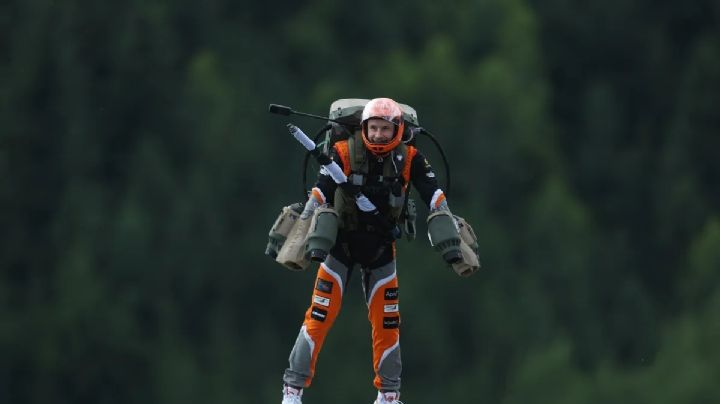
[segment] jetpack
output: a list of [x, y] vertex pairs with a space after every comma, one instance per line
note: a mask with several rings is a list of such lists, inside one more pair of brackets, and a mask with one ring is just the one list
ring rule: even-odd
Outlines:
[[[269, 104], [269, 113], [287, 116], [294, 115], [308, 117], [313, 119], [325, 121], [327, 123], [317, 131], [312, 139], [320, 147], [319, 151], [327, 155], [335, 142], [346, 139], [361, 130], [361, 114], [369, 99], [338, 99], [331, 104], [328, 116], [323, 116], [297, 111], [287, 106], [275, 104]], [[441, 145], [433, 134], [419, 124], [418, 116], [414, 108], [408, 105], [399, 103], [402, 110], [405, 123], [405, 130], [402, 136], [402, 141], [408, 145], [415, 145], [419, 136], [425, 136], [434, 144], [443, 160], [445, 172], [445, 183], [443, 189], [446, 195], [450, 195], [451, 178], [448, 160]], [[307, 181], [307, 170], [313, 152], [309, 151], [305, 155], [302, 170], [302, 187], [303, 197], [305, 197], [309, 188]]]
[[[284, 208], [270, 231], [266, 254], [274, 258], [278, 262], [292, 270], [304, 270], [311, 261], [323, 262], [336, 240], [338, 224], [337, 214], [330, 206], [312, 206], [312, 198], [305, 207], [300, 204], [291, 205]], [[286, 124], [289, 132], [317, 161], [336, 183], [354, 198], [355, 203], [359, 209], [369, 215], [378, 227], [385, 230], [391, 238], [399, 238], [399, 228], [387, 221], [377, 208], [361, 191], [359, 187], [354, 186], [348, 182], [348, 178], [338, 164], [321, 151], [321, 148], [298, 127], [292, 124]]]
[[[296, 115], [326, 121], [325, 125], [316, 132], [313, 139], [306, 135], [298, 126], [287, 123], [288, 132], [306, 149], [302, 170], [303, 199], [308, 196], [307, 171], [309, 162], [312, 157], [347, 194], [354, 197], [355, 203], [360, 210], [367, 213], [377, 221], [378, 228], [386, 228], [395, 240], [403, 235], [397, 224], [385, 223], [386, 219], [360, 190], [348, 183], [348, 179], [336, 162], [329, 158], [330, 151], [335, 142], [352, 137], [360, 131], [362, 112], [369, 99], [338, 99], [331, 104], [328, 117], [297, 111], [285, 105], [269, 104], [269, 112], [285, 116]], [[333, 208], [325, 205], [315, 208], [313, 213], [299, 202], [284, 208], [269, 233], [269, 240], [265, 253], [290, 270], [304, 270], [311, 261], [322, 262], [336, 241], [338, 217]], [[430, 241], [438, 250], [442, 250], [444, 259], [462, 276], [468, 276], [479, 268], [477, 261], [468, 263], [462, 257], [473, 258], [477, 256], [477, 240], [470, 227], [471, 239], [466, 243], [462, 240], [462, 227], [458, 221], [464, 219], [451, 215], [453, 227], [449, 232], [440, 225], [441, 231], [434, 231], [435, 237], [429, 232]], [[402, 143], [414, 146], [419, 135], [425, 136], [434, 144], [442, 158], [445, 170], [445, 195], [450, 193], [450, 170], [448, 161], [440, 144], [432, 133], [419, 125], [416, 111], [408, 105], [400, 104], [405, 122], [405, 130], [402, 136]], [[410, 240], [415, 238], [415, 207], [411, 199], [406, 195], [401, 216], [413, 218], [406, 221], [404, 230]], [[472, 248], [460, 253], [461, 244], [471, 244]], [[433, 229], [445, 221], [435, 220], [429, 230]], [[451, 255], [455, 257], [452, 261], [446, 258]], [[447, 251], [458, 251], [452, 255]], [[442, 240], [436, 246], [436, 240]]]

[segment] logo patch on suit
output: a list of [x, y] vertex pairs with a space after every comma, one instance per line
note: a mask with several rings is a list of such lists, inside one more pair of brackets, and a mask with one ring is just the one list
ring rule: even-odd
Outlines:
[[313, 306], [311, 310], [311, 318], [312, 318], [321, 322], [324, 322], [327, 316], [327, 311]]
[[384, 299], [387, 300], [398, 300], [399, 292], [398, 288], [386, 288], [384, 294]]
[[397, 304], [390, 304], [388, 305], [384, 305], [384, 311], [385, 313], [389, 313], [398, 312], [399, 310], [399, 305]]
[[330, 305], [331, 299], [316, 295], [314, 295], [313, 298], [313, 302], [323, 306], [327, 307]]
[[397, 317], [384, 317], [383, 320], [383, 328], [386, 329], [394, 329], [399, 328], [400, 320], [400, 318], [396, 316]]
[[322, 292], [330, 294], [332, 291], [333, 283], [329, 281], [321, 279], [318, 279], [316, 285], [316, 289]]

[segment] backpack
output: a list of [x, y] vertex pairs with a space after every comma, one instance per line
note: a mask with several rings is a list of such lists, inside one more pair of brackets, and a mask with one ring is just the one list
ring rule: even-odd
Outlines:
[[[327, 155], [330, 151], [335, 143], [339, 141], [348, 139], [361, 130], [361, 116], [363, 110], [369, 99], [356, 99], [340, 99], [336, 100], [331, 104], [328, 117], [331, 121], [317, 132], [314, 140], [316, 144], [321, 145], [323, 153]], [[415, 135], [420, 128], [419, 123], [415, 109], [408, 105], [398, 103], [403, 113], [403, 118], [405, 122], [405, 132], [402, 136], [402, 142], [407, 145], [415, 145]], [[308, 187], [307, 180], [307, 169], [310, 158], [310, 153], [307, 153], [304, 160], [303, 169], [303, 192], [307, 192]]]
[[[331, 104], [328, 118], [317, 115], [296, 111], [289, 107], [277, 104], [269, 104], [268, 112], [283, 115], [299, 115], [327, 121], [329, 123], [319, 130], [313, 139], [316, 144], [322, 146], [323, 153], [327, 155], [334, 143], [340, 140], [349, 138], [361, 129], [360, 123], [362, 111], [369, 100], [365, 99], [338, 99]], [[416, 110], [405, 104], [399, 104], [405, 121], [405, 132], [402, 136], [402, 142], [407, 145], [414, 145], [418, 133], [426, 136], [434, 143], [442, 158], [445, 167], [446, 181], [444, 192], [447, 196], [450, 192], [450, 171], [448, 161], [440, 144], [430, 132], [419, 126]], [[303, 197], [307, 196], [308, 189], [307, 182], [307, 169], [311, 154], [307, 152], [304, 159], [302, 173]], [[321, 137], [325, 138], [319, 143]]]

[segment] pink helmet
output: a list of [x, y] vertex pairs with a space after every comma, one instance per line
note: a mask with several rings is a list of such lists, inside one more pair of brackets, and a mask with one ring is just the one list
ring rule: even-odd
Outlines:
[[[363, 109], [361, 121], [363, 142], [368, 149], [375, 155], [385, 155], [400, 144], [404, 128], [404, 121], [401, 108], [395, 101], [389, 98], [377, 98], [369, 101]], [[374, 118], [377, 119], [382, 119], [391, 123], [395, 126], [395, 132], [390, 142], [381, 144], [371, 142], [367, 136], [367, 121]]]

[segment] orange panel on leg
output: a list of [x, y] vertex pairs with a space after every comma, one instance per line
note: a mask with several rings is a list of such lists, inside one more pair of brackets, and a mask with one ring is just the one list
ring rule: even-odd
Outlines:
[[[398, 281], [396, 276], [389, 282], [378, 289], [372, 297], [369, 306], [369, 310], [368, 317], [372, 325], [373, 349], [373, 367], [377, 374], [383, 354], [398, 343], [399, 339], [400, 314], [399, 309]], [[379, 377], [375, 377], [375, 386], [380, 388], [380, 382]]]
[[316, 279], [310, 306], [306, 312], [304, 322], [307, 332], [314, 344], [314, 348], [312, 354], [310, 368], [310, 377], [306, 383], [308, 387], [315, 372], [315, 365], [324, 341], [340, 310], [342, 298], [342, 289], [337, 279], [330, 274], [321, 263]]

